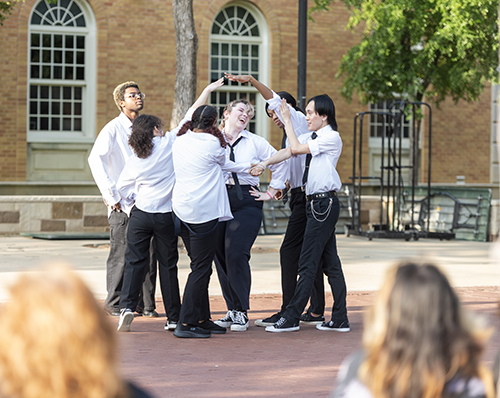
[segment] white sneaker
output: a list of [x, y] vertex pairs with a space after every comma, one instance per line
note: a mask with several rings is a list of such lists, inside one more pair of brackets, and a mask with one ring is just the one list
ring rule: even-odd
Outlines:
[[233, 322], [231, 326], [231, 331], [245, 331], [248, 329], [249, 325], [249, 321], [246, 313], [245, 313], [241, 311], [233, 311]]
[[233, 313], [236, 311], [232, 310], [229, 310], [226, 315], [222, 318], [216, 321], [214, 321], [214, 323], [221, 327], [227, 328], [231, 326], [233, 323]]
[[175, 330], [177, 326], [177, 322], [168, 320], [167, 321], [164, 327], [165, 330], [171, 331]]
[[119, 322], [117, 330], [120, 332], [130, 332], [130, 326], [134, 318], [134, 315], [131, 309], [125, 308], [121, 310]]

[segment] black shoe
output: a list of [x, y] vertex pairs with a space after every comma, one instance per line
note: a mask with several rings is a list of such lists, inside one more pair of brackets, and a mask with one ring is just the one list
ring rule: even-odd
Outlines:
[[199, 327], [191, 325], [183, 325], [182, 323], [178, 323], [173, 335], [180, 338], [207, 338], [211, 337], [211, 333], [209, 330], [203, 329]]
[[259, 319], [255, 321], [255, 325], [258, 326], [263, 327], [272, 326], [281, 318], [281, 314], [282, 313], [278, 312], [267, 318], [263, 319]]
[[115, 308], [104, 308], [104, 311], [109, 315], [115, 317], [119, 317], [120, 315], [120, 310]]
[[322, 323], [326, 320], [325, 319], [324, 315], [317, 316], [313, 316], [308, 310], [307, 312], [301, 315], [300, 318], [300, 323], [313, 324], [318, 324]]
[[350, 325], [348, 321], [330, 321], [328, 322], [324, 322], [321, 324], [319, 324], [315, 327], [319, 330], [326, 331], [349, 332], [350, 330]]
[[146, 317], [159, 317], [159, 314], [154, 310], [148, 310], [144, 309], [142, 313], [143, 316]]
[[293, 323], [294, 322], [288, 320], [284, 317], [281, 317], [274, 325], [266, 327], [265, 331], [270, 332], [288, 332], [297, 331], [300, 329], [299, 322]]
[[225, 334], [226, 332], [226, 328], [220, 326], [214, 323], [214, 322], [210, 320], [206, 320], [196, 326], [198, 326], [198, 327], [209, 331], [213, 334]]

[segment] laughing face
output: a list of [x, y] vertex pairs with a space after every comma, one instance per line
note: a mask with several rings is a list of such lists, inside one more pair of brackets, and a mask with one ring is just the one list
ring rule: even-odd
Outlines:
[[239, 130], [242, 130], [246, 128], [251, 118], [247, 109], [246, 105], [242, 103], [237, 103], [232, 109], [231, 111], [224, 111], [224, 117], [227, 125], [235, 128]]

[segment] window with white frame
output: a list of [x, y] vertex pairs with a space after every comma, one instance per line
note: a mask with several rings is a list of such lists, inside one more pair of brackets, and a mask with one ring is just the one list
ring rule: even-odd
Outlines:
[[[224, 71], [234, 74], [252, 75], [259, 81], [268, 84], [268, 31], [265, 20], [258, 9], [250, 3], [242, 2], [236, 2], [228, 5], [219, 12], [213, 20], [210, 38], [210, 81], [215, 81], [224, 75]], [[249, 123], [248, 130], [263, 136], [267, 137], [268, 125], [263, 117], [264, 101], [252, 85], [228, 81], [223, 88], [212, 93], [210, 101], [218, 110], [221, 117], [224, 107], [231, 101], [242, 98], [247, 100], [255, 106], [255, 117]]]
[[86, 3], [73, 0], [59, 0], [55, 3], [49, 3], [45, 0], [40, 0], [32, 11], [30, 22], [28, 63], [28, 142], [85, 142], [94, 138], [95, 88], [95, 31], [92, 14]]
[[[392, 122], [392, 118], [384, 115], [376, 114], [370, 114], [370, 138], [379, 138], [383, 136], [384, 128], [386, 131], [386, 137], [388, 132], [388, 125]], [[370, 111], [375, 112], [392, 113], [395, 117], [399, 117], [399, 103], [389, 100], [383, 101], [376, 104], [370, 104]], [[397, 137], [409, 138], [410, 126], [410, 121], [403, 113], [402, 124], [401, 122], [399, 131], [397, 133]]]

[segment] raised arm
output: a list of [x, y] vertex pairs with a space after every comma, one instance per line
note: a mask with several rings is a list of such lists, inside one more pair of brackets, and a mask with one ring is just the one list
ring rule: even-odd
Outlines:
[[205, 104], [207, 101], [211, 93], [224, 84], [224, 79], [223, 77], [218, 80], [214, 82], [207, 85], [193, 105], [190, 107], [196, 109], [200, 106]]
[[291, 121], [291, 117], [289, 108], [285, 100], [283, 99], [280, 105], [280, 110], [283, 120], [285, 127], [285, 131], [289, 141], [290, 145], [291, 152], [293, 155], [306, 154], [310, 153], [309, 145], [306, 143], [303, 144], [299, 142], [295, 133], [293, 125]]
[[241, 83], [249, 83], [253, 85], [259, 92], [265, 100], [269, 100], [269, 99], [273, 98], [273, 91], [250, 75], [233, 75], [229, 73], [225, 72], [225, 76], [228, 80], [235, 81]]

